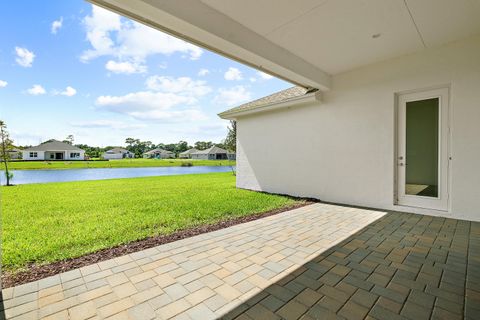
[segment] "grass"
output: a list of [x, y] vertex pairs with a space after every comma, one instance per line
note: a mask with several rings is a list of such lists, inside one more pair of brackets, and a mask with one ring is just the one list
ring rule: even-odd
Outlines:
[[[92, 168], [114, 168], [137, 167], [157, 167], [180, 166], [184, 163], [190, 162], [195, 166], [223, 166], [227, 165], [230, 166], [235, 165], [235, 161], [223, 160], [203, 160], [181, 159], [124, 159], [122, 160], [98, 161], [11, 161], [9, 164], [9, 168], [13, 170], [27, 170], [50, 169], [69, 169]], [[3, 169], [3, 163], [1, 168]]]
[[286, 197], [243, 190], [235, 188], [235, 177], [230, 173], [214, 173], [207, 174], [75, 182], [22, 185], [10, 187], [2, 187], [3, 243], [3, 268], [15, 272], [33, 263], [41, 264], [76, 257], [102, 249], [156, 235], [165, 235], [186, 228], [212, 223], [231, 218], [249, 215], [294, 204], [295, 200]]

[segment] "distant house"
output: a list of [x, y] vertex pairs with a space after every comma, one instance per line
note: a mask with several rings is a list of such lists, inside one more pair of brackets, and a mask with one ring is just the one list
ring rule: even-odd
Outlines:
[[216, 146], [213, 146], [205, 150], [201, 150], [190, 154], [192, 159], [205, 160], [227, 160], [228, 158], [228, 154], [227, 150], [221, 148]]
[[43, 143], [37, 146], [29, 148], [22, 150], [23, 160], [85, 160], [85, 151], [81, 149], [70, 144], [55, 140], [51, 140], [50, 142]]
[[232, 152], [228, 152], [227, 155], [228, 159], [231, 160], [235, 161], [236, 159], [236, 153]]
[[22, 159], [22, 150], [17, 148], [11, 148], [13, 149], [7, 150], [7, 154], [10, 156], [8, 158], [13, 160]]
[[191, 158], [192, 153], [195, 153], [199, 151], [199, 150], [195, 148], [191, 148], [191, 149], [185, 151], [179, 154], [179, 158], [181, 158], [186, 159]]
[[144, 153], [143, 156], [145, 158], [164, 159], [175, 158], [175, 153], [174, 153], [170, 151], [158, 148], [157, 148]]
[[109, 160], [117, 159], [132, 158], [134, 157], [134, 154], [131, 152], [123, 148], [117, 147], [107, 151], [103, 154], [103, 158]]

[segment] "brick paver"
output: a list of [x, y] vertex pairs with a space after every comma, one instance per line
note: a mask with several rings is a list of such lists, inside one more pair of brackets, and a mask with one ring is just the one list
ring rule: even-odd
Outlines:
[[480, 223], [405, 213], [395, 213], [391, 212], [369, 225], [364, 229], [325, 251], [289, 275], [277, 281], [259, 294], [224, 315], [221, 319], [259, 319], [257, 312], [262, 307], [268, 308], [269, 312], [268, 316], [262, 315], [262, 319], [376, 319], [380, 320], [401, 319], [480, 319]]
[[315, 204], [277, 215], [167, 244], [88, 266], [34, 282], [3, 290], [3, 312], [7, 319], [213, 319], [326, 319], [330, 318], [365, 319], [428, 319], [457, 318], [478, 319], [480, 314], [480, 223], [402, 213], [391, 213], [323, 204]]

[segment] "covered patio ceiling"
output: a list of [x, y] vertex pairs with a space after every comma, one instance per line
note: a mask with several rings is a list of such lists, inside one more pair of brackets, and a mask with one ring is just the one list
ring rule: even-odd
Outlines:
[[367, 1], [347, 0], [332, 1], [326, 0], [258, 0], [190, 0], [180, 1], [158, 0], [88, 0], [93, 3], [133, 19], [281, 78], [302, 86], [328, 90], [333, 84], [330, 76], [376, 62], [415, 52], [426, 48], [433, 47], [480, 33], [480, 0], [372, 0]]

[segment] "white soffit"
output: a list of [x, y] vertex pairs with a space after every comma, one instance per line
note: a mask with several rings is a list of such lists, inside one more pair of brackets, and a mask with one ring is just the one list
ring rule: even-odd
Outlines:
[[[210, 6], [258, 33], [278, 45], [331, 74], [338, 74], [361, 66], [415, 52], [425, 48], [439, 45], [480, 33], [480, 0], [308, 0], [297, 0], [293, 1], [283, 0], [201, 0]], [[371, 37], [380, 34], [377, 38]]]
[[250, 0], [93, 0], [89, 1], [179, 37], [300, 85], [327, 90], [331, 87], [331, 74], [336, 74], [366, 65], [422, 50], [427, 47], [437, 46], [480, 33], [480, 0]]
[[480, 0], [405, 0], [412, 14], [414, 20], [420, 31], [427, 46], [430, 47], [436, 46], [480, 33]]

